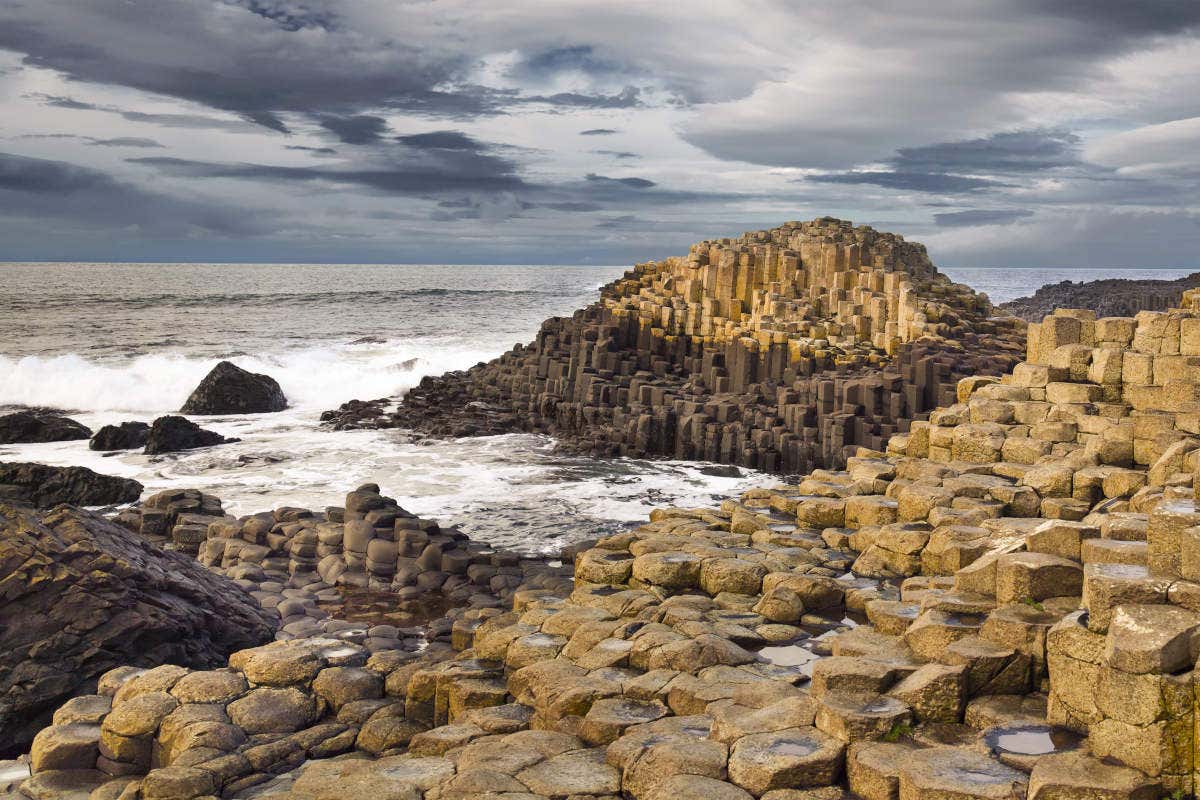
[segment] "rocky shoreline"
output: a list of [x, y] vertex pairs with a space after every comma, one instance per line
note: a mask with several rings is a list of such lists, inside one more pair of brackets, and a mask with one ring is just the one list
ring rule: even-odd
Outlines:
[[[1182, 309], [1103, 319], [1087, 311], [1061, 311], [1030, 327], [1026, 358], [1004, 376], [973, 376], [956, 383], [954, 400], [875, 450], [859, 447], [841, 470], [815, 469], [796, 483], [754, 490], [709, 509], [657, 509], [646, 524], [552, 559], [524, 559], [487, 549], [406, 513], [369, 485], [348, 494], [345, 506], [316, 512], [288, 508], [232, 520], [204, 495], [162, 497], [117, 517], [131, 536], [167, 538], [281, 617], [276, 642], [235, 652], [224, 669], [117, 669], [99, 676], [95, 693], [68, 700], [36, 738], [28, 759], [2, 766], [19, 798], [158, 798], [251, 797], [303, 800], [373, 794], [411, 799], [712, 798], [784, 800], [994, 798], [1155, 798], [1193, 793], [1197, 776], [1195, 663], [1200, 651], [1200, 374], [1200, 294], [1191, 294]], [[355, 592], [390, 592], [412, 626], [340, 619], [364, 609]]]

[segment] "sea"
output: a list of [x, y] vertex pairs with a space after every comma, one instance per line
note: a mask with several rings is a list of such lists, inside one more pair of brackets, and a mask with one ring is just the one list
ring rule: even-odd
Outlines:
[[[522, 434], [435, 441], [402, 430], [334, 432], [319, 425], [319, 414], [348, 400], [400, 395], [426, 375], [467, 368], [532, 339], [543, 319], [569, 313], [597, 299], [599, 288], [624, 272], [623, 266], [0, 263], [0, 412], [18, 407], [60, 408], [90, 427], [175, 413], [210, 368], [221, 358], [276, 378], [290, 401], [288, 410], [271, 414], [194, 418], [202, 425], [241, 442], [158, 457], [132, 451], [104, 454], [90, 451], [86, 441], [0, 446], [0, 461], [32, 461], [54, 465], [77, 465], [143, 482], [148, 493], [169, 488], [197, 488], [220, 497], [228, 513], [246, 514], [286, 505], [319, 509], [340, 503], [347, 491], [372, 481], [414, 513], [454, 525], [475, 538], [530, 552], [551, 551], [572, 541], [605, 535], [643, 520], [654, 506], [708, 504], [755, 486], [775, 485], [779, 478], [743, 469], [736, 476], [702, 463], [630, 459], [598, 459], [560, 454], [549, 436]], [[1189, 270], [996, 269], [942, 269], [998, 303], [1029, 294], [1045, 283], [1113, 277], [1175, 279]]]

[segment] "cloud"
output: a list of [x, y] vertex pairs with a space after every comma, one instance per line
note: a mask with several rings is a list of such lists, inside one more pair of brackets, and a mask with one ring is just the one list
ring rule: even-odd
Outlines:
[[602, 128], [595, 128], [581, 131], [579, 135], [588, 136], [603, 136], [616, 134], [620, 131], [614, 129]]
[[1116, 169], [1120, 174], [1132, 176], [1160, 174], [1173, 175], [1185, 174], [1200, 175], [1200, 116], [1145, 126], [1103, 137], [1089, 144], [1085, 150], [1089, 160]]
[[462, 132], [450, 130], [440, 130], [425, 133], [405, 135], [396, 137], [399, 142], [414, 148], [428, 150], [464, 150], [479, 151], [487, 147], [470, 136]]
[[604, 149], [591, 151], [596, 154], [610, 156], [610, 157], [622, 160], [635, 159], [640, 157], [639, 154], [628, 151], [620, 151]]
[[343, 117], [333, 116], [324, 116], [319, 119], [319, 123], [322, 127], [336, 135], [342, 143], [356, 145], [372, 144], [381, 141], [388, 128], [387, 120], [373, 115], [356, 115]]
[[1031, 130], [994, 133], [986, 137], [899, 149], [890, 163], [897, 171], [908, 172], [916, 171], [957, 173], [1032, 172], [1078, 164], [1079, 136], [1063, 130], [1045, 131]]
[[994, 180], [939, 173], [876, 171], [852, 171], [841, 173], [822, 173], [807, 175], [805, 180], [821, 183], [847, 184], [854, 185], [862, 184], [875, 185], [891, 189], [946, 194], [973, 192], [1000, 187], [1007, 185]]
[[301, 167], [246, 163], [208, 162], [166, 157], [128, 159], [132, 163], [152, 167], [166, 174], [183, 177], [212, 179], [221, 178], [248, 180], [270, 183], [318, 182], [333, 185], [351, 185], [387, 194], [430, 196], [443, 192], [468, 190], [507, 191], [526, 188], [525, 182], [503, 166], [504, 160], [485, 157], [470, 163], [398, 163], [356, 168]]
[[997, 225], [1010, 223], [1033, 216], [1034, 212], [1026, 209], [975, 209], [957, 212], [951, 212], [934, 214], [934, 223], [940, 227], [968, 227], [986, 225]]
[[232, 204], [217, 205], [163, 195], [120, 181], [101, 171], [65, 162], [0, 153], [0, 218], [23, 219], [40, 228], [47, 219], [68, 220], [71, 224], [106, 229], [136, 227], [145, 233], [182, 235], [197, 230], [223, 235], [250, 236], [265, 232], [260, 224]]
[[141, 137], [115, 137], [106, 139], [90, 139], [89, 144], [93, 146], [139, 148], [162, 148], [165, 146], [153, 139]]
[[635, 189], [644, 189], [656, 186], [655, 182], [642, 178], [637, 177], [615, 178], [599, 175], [594, 173], [590, 173], [585, 176], [587, 182], [608, 187], [618, 185]]

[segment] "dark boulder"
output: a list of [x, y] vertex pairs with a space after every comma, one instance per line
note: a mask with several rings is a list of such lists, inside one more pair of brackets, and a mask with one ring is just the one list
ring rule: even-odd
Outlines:
[[95, 691], [98, 676], [119, 665], [152, 667], [168, 663], [203, 669], [223, 666], [231, 652], [271, 641], [278, 621], [235, 583], [203, 567], [190, 556], [161, 550], [134, 533], [98, 515], [66, 505], [42, 515], [0, 503], [0, 636], [0, 758], [27, 750], [34, 734], [48, 723], [54, 709], [71, 696]]
[[47, 409], [31, 409], [0, 416], [0, 444], [38, 443], [89, 439], [93, 433], [90, 429], [56, 411]]
[[97, 473], [87, 468], [78, 466], [58, 467], [32, 463], [0, 463], [0, 498], [44, 508], [49, 508], [62, 503], [84, 506], [99, 506], [133, 502], [139, 498], [143, 489], [143, 485], [134, 480]]
[[106, 425], [99, 429], [92, 438], [89, 444], [90, 449], [100, 451], [111, 451], [142, 448], [146, 443], [150, 429], [150, 424], [136, 421], [128, 421], [115, 425]]
[[285, 410], [287, 401], [278, 383], [270, 376], [249, 372], [227, 361], [221, 361], [213, 368], [192, 393], [179, 413], [201, 415], [263, 413]]
[[210, 446], [239, 441], [233, 438], [227, 438], [215, 432], [202, 429], [195, 423], [181, 416], [169, 415], [156, 419], [150, 428], [143, 453], [152, 455]]

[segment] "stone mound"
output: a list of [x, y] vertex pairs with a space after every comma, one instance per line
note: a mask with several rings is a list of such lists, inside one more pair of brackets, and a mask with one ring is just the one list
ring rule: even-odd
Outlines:
[[0, 444], [38, 443], [87, 439], [92, 436], [92, 430], [57, 411], [49, 409], [31, 409], [0, 416]]
[[220, 361], [206, 376], [192, 393], [179, 412], [183, 414], [206, 415], [263, 413], [285, 410], [287, 401], [278, 383], [268, 375], [249, 372], [227, 361]]
[[230, 652], [271, 640], [276, 620], [232, 582], [207, 570], [187, 556], [158, 550], [135, 534], [92, 513], [65, 505], [43, 515], [0, 503], [0, 688], [0, 754], [27, 746], [38, 729], [48, 723], [51, 710], [68, 697], [96, 690], [98, 676], [118, 666], [153, 667], [167, 663], [203, 668], [222, 665]]
[[1200, 285], [1200, 272], [1175, 280], [1151, 280], [1107, 279], [1075, 282], [1067, 280], [1042, 286], [1032, 296], [1024, 297], [1001, 304], [1000, 309], [1030, 322], [1035, 322], [1059, 309], [1085, 309], [1093, 311], [1100, 317], [1132, 316], [1144, 310], [1162, 311], [1179, 305], [1184, 291]]
[[641, 264], [604, 288], [600, 300], [570, 317], [546, 320], [534, 341], [468, 371], [424, 379], [394, 412], [381, 403], [352, 402], [321, 417], [336, 428], [406, 427], [441, 436], [480, 435], [522, 430], [551, 433], [568, 448], [596, 454], [710, 460], [784, 473], [842, 464], [857, 444], [880, 449], [890, 436], [939, 405], [952, 402], [955, 382], [969, 374], [1001, 374], [1019, 359], [1024, 327], [1013, 318], [992, 319], [988, 299], [936, 272], [921, 245], [843, 221], [825, 218], [694, 245], [687, 257]]
[[139, 421], [129, 421], [114, 425], [105, 425], [96, 432], [89, 443], [89, 449], [100, 451], [111, 451], [133, 449], [144, 447], [150, 431], [150, 425]]
[[0, 499], [29, 504], [39, 508], [48, 508], [63, 503], [84, 506], [100, 506], [134, 502], [140, 497], [143, 486], [135, 480], [101, 474], [84, 467], [56, 467], [33, 463], [0, 463]]
[[156, 419], [151, 426], [146, 439], [144, 453], [152, 455], [211, 446], [239, 441], [235, 438], [227, 438], [215, 432], [200, 428], [197, 424], [181, 416], [168, 415]]

